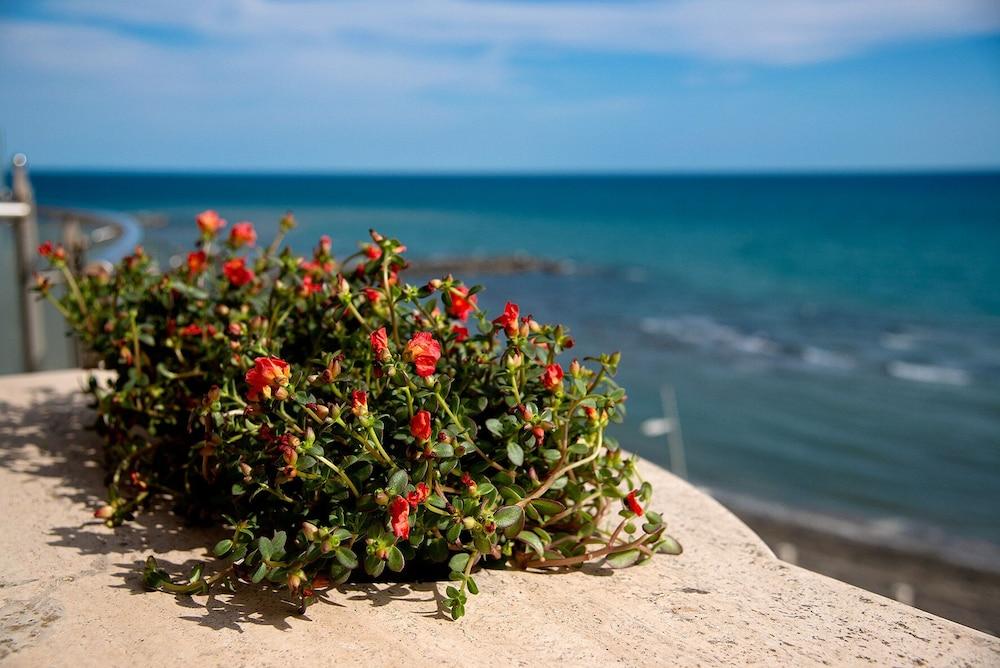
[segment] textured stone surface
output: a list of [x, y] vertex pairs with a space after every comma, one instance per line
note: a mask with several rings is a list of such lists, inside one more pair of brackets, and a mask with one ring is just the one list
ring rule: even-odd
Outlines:
[[549, 574], [491, 570], [477, 576], [483, 593], [471, 601], [467, 617], [457, 623], [446, 620], [439, 608], [441, 584], [346, 585], [300, 616], [276, 594], [246, 589], [232, 595], [186, 598], [141, 591], [138, 574], [143, 559], [152, 552], [171, 573], [206, 558], [206, 549], [218, 536], [208, 531], [182, 529], [168, 513], [153, 513], [113, 532], [89, 518], [102, 492], [95, 437], [84, 429], [88, 419], [84, 399], [73, 391], [83, 380], [79, 371], [0, 378], [0, 505], [4, 515], [0, 538], [0, 660], [11, 665], [296, 665], [306, 661], [355, 665], [468, 665], [476, 655], [495, 665], [670, 665], [725, 664], [806, 665], [1000, 665], [1000, 640], [831, 579], [778, 561], [756, 535], [716, 502], [684, 482], [649, 464], [643, 470], [658, 492], [653, 506], [664, 513], [686, 552], [679, 557], [658, 556], [647, 566], [616, 571], [595, 567], [583, 572]]

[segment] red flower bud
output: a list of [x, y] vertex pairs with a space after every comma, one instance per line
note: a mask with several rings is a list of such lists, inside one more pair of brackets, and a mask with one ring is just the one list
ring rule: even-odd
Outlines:
[[367, 244], [363, 249], [365, 254], [368, 258], [372, 260], [376, 260], [380, 258], [382, 254], [382, 250], [379, 246], [372, 244]]
[[108, 519], [112, 517], [114, 513], [114, 508], [109, 505], [103, 505], [95, 510], [93, 514], [94, 517], [100, 519]]
[[419, 410], [412, 418], [410, 422], [410, 429], [411, 435], [419, 441], [425, 441], [430, 439], [431, 435], [431, 414], [425, 410]]
[[627, 508], [638, 516], [642, 516], [644, 514], [644, 510], [636, 498], [638, 490], [632, 490], [626, 495], [625, 502]]
[[464, 342], [468, 337], [469, 333], [467, 328], [463, 326], [455, 325], [450, 329], [455, 336], [455, 341], [458, 343]]
[[370, 288], [364, 288], [363, 292], [367, 301], [373, 304], [377, 304], [383, 295], [382, 291], [375, 288], [368, 287]]
[[367, 394], [365, 391], [357, 390], [352, 392], [352, 412], [357, 416], [365, 415], [368, 413], [367, 402]]
[[202, 330], [200, 326], [196, 323], [192, 323], [183, 328], [182, 328], [180, 332], [181, 336], [197, 336], [201, 334]]
[[370, 333], [370, 342], [375, 358], [380, 361], [387, 361], [391, 356], [388, 346], [386, 327], [382, 327]]

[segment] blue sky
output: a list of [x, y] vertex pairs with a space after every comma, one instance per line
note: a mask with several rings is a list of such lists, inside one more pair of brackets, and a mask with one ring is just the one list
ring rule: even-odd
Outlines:
[[0, 125], [9, 151], [26, 151], [36, 167], [264, 170], [662, 170], [671, 171], [844, 169], [989, 168], [1000, 166], [1000, 3], [995, 0], [779, 0], [623, 1], [431, 0], [423, 1], [175, 0], [167, 2], [7, 0], [0, 5]]

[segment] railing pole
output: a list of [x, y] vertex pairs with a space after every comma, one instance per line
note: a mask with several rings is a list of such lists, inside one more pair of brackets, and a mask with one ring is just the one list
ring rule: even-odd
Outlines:
[[40, 370], [45, 352], [44, 326], [42, 305], [31, 290], [34, 278], [34, 267], [38, 243], [37, 212], [33, 191], [27, 174], [27, 159], [22, 153], [14, 156], [12, 163], [12, 192], [14, 200], [30, 205], [31, 209], [29, 215], [14, 221], [16, 266], [18, 286], [24, 371], [31, 372]]

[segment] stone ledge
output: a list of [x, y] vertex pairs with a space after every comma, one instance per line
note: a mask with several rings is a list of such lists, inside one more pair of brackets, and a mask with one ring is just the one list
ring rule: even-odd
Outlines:
[[659, 556], [646, 566], [615, 571], [603, 569], [554, 574], [486, 570], [478, 577], [483, 593], [470, 602], [468, 616], [457, 623], [445, 620], [438, 607], [443, 585], [416, 583], [347, 585], [299, 616], [276, 595], [247, 588], [233, 595], [187, 598], [142, 592], [138, 575], [141, 562], [152, 552], [171, 573], [206, 558], [206, 547], [218, 536], [210, 531], [183, 529], [168, 513], [152, 512], [113, 532], [90, 519], [90, 510], [102, 495], [102, 473], [96, 462], [97, 437], [83, 429], [88, 419], [84, 398], [74, 391], [83, 383], [80, 370], [0, 378], [0, 505], [4, 510], [4, 531], [0, 532], [0, 659], [12, 665], [293, 665], [301, 663], [467, 665], [477, 657], [494, 665], [585, 664], [666, 665], [730, 664], [803, 665], [826, 664], [959, 665], [1000, 663], [1000, 640], [843, 583], [778, 561], [751, 530], [710, 497], [646, 461], [641, 468], [656, 490], [654, 502], [686, 549], [680, 557]]

